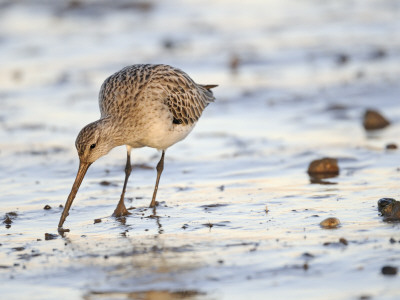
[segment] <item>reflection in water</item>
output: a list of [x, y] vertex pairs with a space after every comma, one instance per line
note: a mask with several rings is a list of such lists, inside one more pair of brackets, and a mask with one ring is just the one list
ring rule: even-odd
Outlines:
[[153, 214], [148, 217], [153, 218], [156, 220], [156, 223], [158, 227], [158, 233], [161, 234], [165, 231], [162, 228], [162, 226], [160, 220], [160, 216], [157, 215], [157, 210], [156, 208], [158, 205], [157, 201], [156, 204], [153, 208]]
[[103, 299], [126, 299], [149, 300], [173, 300], [184, 299], [188, 300], [193, 299], [199, 299], [199, 296], [203, 296], [206, 294], [195, 290], [164, 291], [162, 290], [149, 290], [151, 291], [131, 292], [94, 292], [94, 291], [84, 296], [84, 300]]
[[123, 237], [126, 237], [126, 233], [130, 231], [129, 230], [133, 227], [131, 225], [127, 224], [127, 218], [124, 216], [120, 217], [115, 218], [117, 222], [119, 222], [121, 228], [125, 230], [119, 234]]
[[337, 184], [336, 182], [328, 181], [324, 179], [333, 178], [334, 178], [338, 176], [339, 175], [331, 174], [312, 174], [314, 175], [309, 175], [310, 181], [310, 183], [315, 184], [329, 185], [333, 185]]

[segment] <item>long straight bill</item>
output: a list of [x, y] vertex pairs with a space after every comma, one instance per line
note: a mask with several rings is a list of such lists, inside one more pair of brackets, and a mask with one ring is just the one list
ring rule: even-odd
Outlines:
[[80, 162], [79, 167], [74, 184], [73, 185], [70, 193], [68, 197], [62, 214], [58, 225], [58, 228], [62, 228], [63, 225], [66, 218], [69, 214], [69, 210], [76, 195], [83, 179], [89, 167], [90, 167], [91, 163]]

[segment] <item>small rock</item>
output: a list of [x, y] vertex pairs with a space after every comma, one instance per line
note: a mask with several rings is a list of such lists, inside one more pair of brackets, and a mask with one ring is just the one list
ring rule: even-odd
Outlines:
[[25, 250], [25, 247], [16, 247], [12, 248], [14, 251], [21, 251]]
[[82, 5], [83, 5], [81, 1], [77, 0], [70, 0], [69, 2], [68, 0], [67, 8], [70, 9], [76, 9], [82, 7]]
[[51, 206], [49, 205], [45, 205], [43, 209], [46, 210], [50, 210], [51, 208]]
[[400, 201], [398, 201], [392, 198], [381, 198], [378, 202], [378, 210], [384, 218], [384, 221], [392, 222], [393, 221], [400, 221]]
[[312, 254], [308, 252], [306, 252], [301, 255], [305, 258], [312, 258], [316, 257]]
[[12, 224], [12, 221], [10, 217], [6, 214], [5, 218], [3, 222], [3, 223], [8, 225]]
[[100, 219], [94, 219], [94, 224], [102, 222], [102, 220]]
[[378, 200], [378, 210], [380, 211], [387, 206], [397, 201], [393, 198], [388, 198], [384, 197], [386, 198], [382, 198]]
[[176, 47], [176, 43], [173, 40], [169, 39], [164, 39], [162, 42], [162, 44], [165, 49], [169, 49], [169, 50], [174, 48]]
[[380, 59], [384, 58], [387, 54], [385, 49], [379, 48], [380, 49], [376, 49], [371, 53], [370, 58], [374, 60], [379, 59]]
[[210, 221], [209, 223], [203, 224], [201, 225], [211, 228], [215, 225], [214, 224], [213, 225]]
[[340, 238], [339, 241], [340, 243], [347, 246], [348, 245], [348, 241], [344, 238]]
[[397, 274], [398, 270], [398, 268], [397, 267], [389, 266], [384, 266], [383, 268], [382, 266], [381, 273], [384, 275], [389, 275], [393, 276]]
[[339, 219], [332, 217], [330, 217], [320, 222], [320, 226], [325, 229], [331, 229], [338, 228], [340, 226], [340, 222]]
[[14, 218], [15, 220], [18, 215], [17, 212], [9, 212], [5, 214], [4, 218], [2, 223], [4, 223], [6, 228], [9, 229], [11, 227], [11, 223], [12, 225]]
[[336, 61], [338, 65], [343, 65], [348, 63], [350, 59], [349, 55], [348, 55], [344, 53], [340, 53], [342, 54], [338, 54], [336, 58]]
[[363, 124], [363, 125], [366, 130], [370, 130], [381, 129], [386, 127], [391, 124], [390, 123], [382, 114], [375, 110], [368, 110], [364, 113]]
[[321, 159], [315, 160], [311, 162], [309, 166], [307, 171], [309, 175], [332, 175], [329, 177], [333, 177], [338, 175], [339, 173], [339, 169], [337, 161], [337, 159], [331, 158], [323, 158]]
[[386, 145], [386, 149], [389, 150], [393, 150], [398, 149], [398, 148], [397, 144], [393, 143], [390, 143]]
[[0, 269], [7, 269], [12, 267], [10, 266], [4, 265], [0, 265]]
[[392, 245], [393, 244], [397, 242], [396, 241], [395, 239], [391, 237], [389, 241]]
[[58, 236], [57, 234], [45, 233], [45, 240], [52, 240], [57, 238]]
[[107, 181], [101, 181], [99, 184], [103, 186], [107, 186], [111, 185], [111, 182]]

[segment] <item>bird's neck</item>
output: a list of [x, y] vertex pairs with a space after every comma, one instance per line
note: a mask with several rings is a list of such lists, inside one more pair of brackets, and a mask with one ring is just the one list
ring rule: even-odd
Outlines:
[[119, 126], [109, 117], [105, 117], [96, 121], [98, 129], [99, 128], [101, 128], [101, 137], [102, 139], [107, 141], [106, 143], [108, 144], [111, 149], [115, 147], [123, 145], [121, 132], [118, 130]]
[[102, 138], [107, 139], [109, 144], [112, 148], [126, 144], [125, 137], [124, 126], [121, 126], [120, 122], [111, 118], [112, 117], [105, 117], [98, 120], [98, 126], [102, 128]]

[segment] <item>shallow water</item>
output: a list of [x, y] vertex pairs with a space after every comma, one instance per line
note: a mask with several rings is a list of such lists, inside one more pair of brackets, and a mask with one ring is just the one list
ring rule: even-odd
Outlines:
[[[399, 143], [400, 129], [399, 85], [400, 7], [397, 1], [337, 1], [330, 3], [315, 1], [250, 1], [244, 6], [242, 2], [221, 0], [141, 4], [72, 1], [68, 4], [24, 1], [0, 3], [0, 122], [1, 218], [13, 211], [11, 228], [3, 224], [0, 230], [0, 276], [1, 298], [18, 299], [244, 299], [396, 299], [400, 298], [399, 275], [383, 276], [380, 269], [387, 264], [399, 268], [400, 256], [399, 224], [383, 222], [377, 211], [377, 201], [384, 197], [399, 198], [399, 150], [385, 150], [387, 143]], [[215, 90], [217, 101], [208, 107], [191, 135], [167, 151], [165, 168], [160, 185], [156, 214], [149, 208], [155, 177], [155, 169], [160, 153], [152, 149], [133, 150], [134, 167], [127, 190], [127, 207], [135, 207], [124, 221], [110, 217], [118, 201], [124, 180], [125, 148], [118, 147], [90, 167], [64, 226], [72, 230], [62, 237], [57, 235], [57, 224], [77, 170], [78, 162], [73, 140], [84, 125], [98, 118], [97, 96], [100, 85], [107, 76], [126, 65], [146, 62], [171, 64], [184, 70], [197, 82], [221, 85]], [[338, 158], [341, 175], [326, 180], [325, 184], [312, 184], [306, 172], [310, 161], [326, 156]], [[367, 134], [362, 126], [362, 115], [366, 108], [378, 108], [392, 123], [388, 128]], [[341, 227], [332, 230], [322, 229], [318, 223], [330, 216], [340, 219]], [[45, 233], [55, 234], [54, 239], [45, 240]], [[340, 237], [347, 240], [347, 245], [339, 242]], [[154, 169], [142, 168], [141, 163]]]

